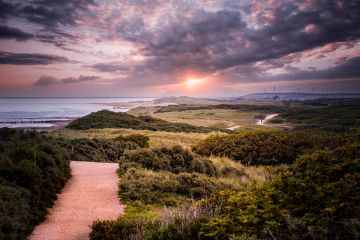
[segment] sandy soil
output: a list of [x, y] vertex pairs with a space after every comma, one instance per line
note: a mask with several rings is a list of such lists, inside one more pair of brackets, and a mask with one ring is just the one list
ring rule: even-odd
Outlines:
[[260, 125], [265, 126], [267, 121], [268, 121], [277, 116], [278, 115], [280, 114], [269, 114], [271, 115], [267, 115], [264, 120], [259, 120], [257, 121], [257, 125]]
[[118, 178], [116, 174], [116, 170], [119, 164], [113, 163], [107, 163], [85, 162], [71, 161], [72, 178], [68, 182], [61, 193], [58, 197], [53, 208], [49, 210], [49, 214], [46, 220], [36, 227], [29, 239], [32, 240], [80, 240], [87, 239], [90, 232], [90, 226], [94, 220], [116, 219], [123, 211], [123, 207], [119, 202], [117, 195], [117, 188]]

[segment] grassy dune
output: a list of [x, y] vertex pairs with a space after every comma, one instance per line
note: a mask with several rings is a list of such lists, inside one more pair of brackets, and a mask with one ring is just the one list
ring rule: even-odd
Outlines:
[[46, 134], [55, 137], [61, 137], [67, 139], [86, 138], [90, 138], [111, 139], [117, 137], [121, 135], [126, 136], [134, 134], [142, 134], [146, 135], [150, 137], [150, 142], [149, 140], [150, 147], [163, 147], [161, 146], [169, 147], [177, 145], [180, 145], [187, 148], [196, 143], [200, 140], [204, 139], [210, 134], [200, 133], [179, 133], [158, 131], [140, 130], [129, 129], [121, 128], [107, 128], [103, 129], [95, 129], [81, 130], [63, 129]]
[[[201, 110], [194, 110], [182, 111], [180, 115], [179, 112], [164, 112], [152, 113], [151, 116], [170, 122], [177, 123], [185, 123], [197, 126], [208, 127], [227, 128], [237, 126], [247, 127], [256, 123], [255, 116], [260, 114], [257, 112], [242, 112], [237, 110], [227, 109], [203, 109]], [[145, 108], [143, 112], [136, 110], [128, 112], [131, 114], [141, 114], [146, 112]]]

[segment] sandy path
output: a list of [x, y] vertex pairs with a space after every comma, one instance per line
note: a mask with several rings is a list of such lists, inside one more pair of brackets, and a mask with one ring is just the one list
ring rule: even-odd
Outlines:
[[241, 127], [238, 125], [235, 126], [227, 128], [229, 130], [236, 130], [234, 129]]
[[118, 184], [118, 178], [116, 174], [116, 170], [119, 164], [113, 163], [79, 162], [73, 160], [71, 163], [72, 177], [66, 185], [56, 201], [54, 207], [50, 210], [46, 220], [36, 227], [29, 239], [32, 240], [80, 240], [87, 239], [90, 232], [90, 226], [94, 220], [116, 219], [123, 211], [123, 207], [119, 202], [117, 196]]
[[260, 125], [264, 126], [266, 122], [270, 120], [280, 114], [269, 114], [271, 115], [266, 115], [265, 119], [263, 120], [258, 120], [256, 124], [259, 125]]

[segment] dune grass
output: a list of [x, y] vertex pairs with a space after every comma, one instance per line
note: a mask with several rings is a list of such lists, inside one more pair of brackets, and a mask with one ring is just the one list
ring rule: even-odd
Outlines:
[[129, 114], [133, 114], [137, 116], [145, 114], [149, 114], [153, 117], [161, 119], [169, 122], [178, 123], [183, 123], [190, 124], [195, 126], [208, 127], [227, 128], [235, 126], [246, 127], [253, 125], [255, 125], [256, 121], [254, 117], [260, 113], [256, 112], [248, 112], [230, 109], [211, 109], [191, 110], [183, 111], [180, 113], [175, 111], [173, 112], [150, 112], [148, 108], [144, 108], [140, 109], [129, 110]]
[[179, 133], [159, 131], [142, 130], [138, 130], [121, 128], [107, 128], [103, 129], [94, 129], [82, 130], [62, 129], [52, 132], [45, 134], [55, 137], [61, 137], [66, 139], [87, 138], [91, 138], [110, 139], [115, 138], [119, 136], [126, 136], [134, 134], [143, 134], [151, 138], [149, 142], [151, 148], [158, 147], [170, 147], [178, 145], [188, 148], [196, 143], [200, 140], [204, 139], [209, 135], [204, 133]]

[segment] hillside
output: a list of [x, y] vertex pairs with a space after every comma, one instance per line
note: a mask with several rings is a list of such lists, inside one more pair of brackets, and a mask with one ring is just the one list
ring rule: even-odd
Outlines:
[[172, 123], [162, 120], [154, 118], [150, 116], [133, 116], [126, 113], [117, 113], [106, 110], [92, 113], [84, 117], [77, 119], [69, 124], [67, 128], [80, 130], [96, 128], [127, 128], [141, 130], [163, 131], [174, 132], [189, 132], [206, 133], [217, 130], [204, 127], [198, 127], [183, 123]]

